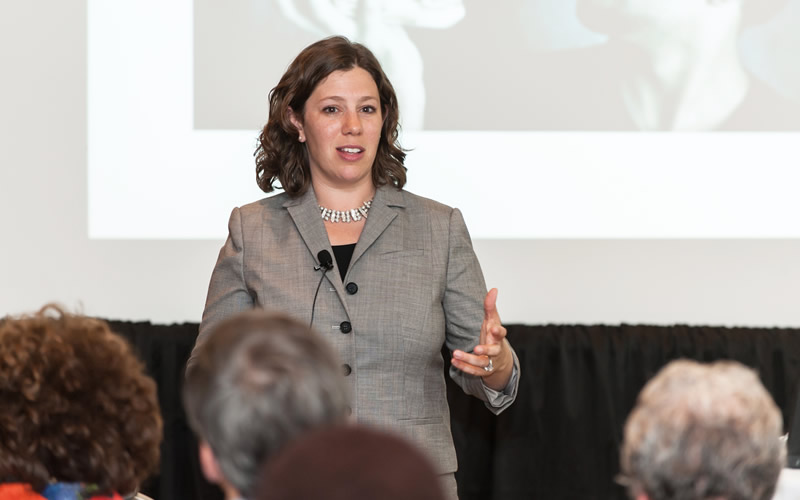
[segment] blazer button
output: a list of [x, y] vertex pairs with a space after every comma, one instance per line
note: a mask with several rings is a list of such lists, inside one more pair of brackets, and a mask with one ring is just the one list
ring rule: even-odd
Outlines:
[[358, 286], [357, 284], [353, 282], [349, 282], [346, 286], [345, 288], [348, 294], [353, 295], [357, 293], [358, 291]]
[[341, 333], [346, 334], [350, 333], [352, 330], [351, 322], [345, 321], [340, 324], [340, 329]]
[[347, 376], [351, 374], [352, 370], [349, 364], [343, 364], [342, 367], [344, 375]]

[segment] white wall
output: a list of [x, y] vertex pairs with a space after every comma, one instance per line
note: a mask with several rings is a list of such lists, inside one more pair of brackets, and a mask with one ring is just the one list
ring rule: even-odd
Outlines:
[[[28, 0], [2, 3], [0, 7], [0, 247], [0, 315], [36, 309], [47, 301], [57, 301], [90, 314], [115, 319], [151, 320], [159, 323], [200, 320], [209, 275], [222, 241], [89, 241], [87, 237], [86, 38], [86, 4], [78, 0]], [[559, 240], [503, 241], [475, 241], [489, 286], [500, 288], [500, 311], [506, 323], [676, 323], [774, 326], [800, 326], [800, 240]]]

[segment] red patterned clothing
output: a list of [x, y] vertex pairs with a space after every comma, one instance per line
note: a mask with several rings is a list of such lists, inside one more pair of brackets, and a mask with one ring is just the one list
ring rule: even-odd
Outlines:
[[48, 485], [43, 494], [36, 493], [29, 484], [23, 483], [2, 483], [0, 486], [0, 500], [123, 500], [121, 496], [114, 494], [110, 496], [101, 495], [95, 496], [91, 494], [94, 487], [71, 483], [56, 483]]
[[0, 485], [0, 500], [44, 500], [44, 497], [34, 491], [30, 485], [23, 483], [4, 483]]

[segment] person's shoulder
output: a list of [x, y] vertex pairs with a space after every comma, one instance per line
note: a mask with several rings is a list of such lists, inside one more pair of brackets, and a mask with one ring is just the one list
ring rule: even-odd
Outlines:
[[412, 210], [421, 210], [435, 216], [449, 217], [454, 209], [454, 208], [438, 201], [418, 195], [406, 190], [402, 189], [399, 192], [407, 209]]
[[238, 207], [238, 209], [243, 216], [263, 216], [264, 214], [273, 212], [282, 208], [289, 199], [288, 195], [284, 192], [263, 198], [259, 200]]
[[26, 483], [0, 483], [0, 499], [33, 500], [45, 500], [45, 497], [40, 495], [34, 491], [31, 485]]
[[260, 227], [265, 225], [271, 226], [289, 215], [283, 207], [290, 198], [284, 192], [276, 195], [270, 196], [235, 208], [234, 213], [238, 212], [238, 216], [241, 226], [246, 227]]

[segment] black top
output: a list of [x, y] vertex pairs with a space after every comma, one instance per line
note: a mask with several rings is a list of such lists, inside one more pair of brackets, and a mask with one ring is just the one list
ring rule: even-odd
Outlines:
[[351, 244], [341, 245], [336, 245], [332, 247], [342, 281], [344, 282], [345, 276], [347, 271], [356, 245], [356, 242]]

